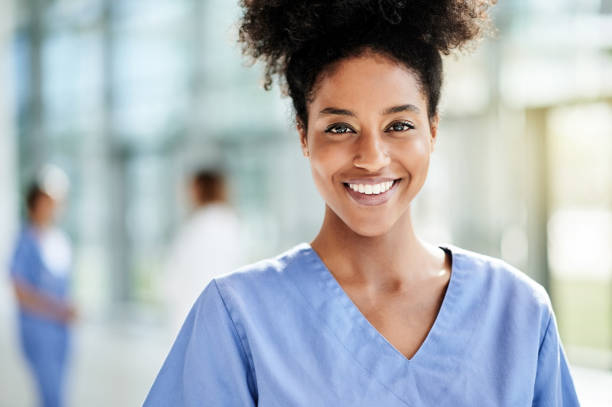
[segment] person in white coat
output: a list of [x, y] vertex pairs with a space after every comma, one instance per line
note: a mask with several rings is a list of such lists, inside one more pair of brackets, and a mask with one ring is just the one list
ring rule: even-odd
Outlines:
[[189, 310], [203, 289], [213, 278], [230, 272], [244, 262], [243, 250], [240, 241], [240, 223], [237, 215], [228, 201], [226, 184], [223, 175], [219, 172], [208, 170], [200, 170], [192, 175], [189, 185], [190, 197], [194, 207], [193, 212], [179, 230], [171, 247], [166, 263], [166, 302], [172, 329], [175, 334], [182, 324]]

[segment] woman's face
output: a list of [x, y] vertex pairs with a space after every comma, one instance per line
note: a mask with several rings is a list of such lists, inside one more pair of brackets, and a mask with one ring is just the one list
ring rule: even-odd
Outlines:
[[371, 52], [343, 60], [323, 75], [316, 86], [314, 96], [308, 107], [308, 122], [307, 131], [298, 125], [304, 154], [309, 158], [315, 184], [330, 210], [356, 233], [363, 236], [377, 236], [385, 233], [403, 216], [409, 216], [410, 204], [425, 182], [436, 136], [437, 117], [430, 121], [427, 112], [427, 100], [421, 91], [416, 77], [410, 70], [386, 57]]
[[54, 221], [57, 207], [56, 201], [47, 194], [41, 194], [37, 198], [33, 207], [30, 212], [30, 216], [32, 221], [39, 226], [44, 227], [51, 225]]

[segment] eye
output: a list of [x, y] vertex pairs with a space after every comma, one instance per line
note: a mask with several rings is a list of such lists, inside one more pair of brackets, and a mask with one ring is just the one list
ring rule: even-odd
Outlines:
[[388, 131], [397, 132], [401, 132], [409, 130], [415, 129], [415, 127], [411, 122], [407, 121], [398, 121], [400, 122], [395, 122], [390, 125], [385, 131], [390, 132]]
[[354, 133], [355, 131], [348, 125], [344, 123], [336, 123], [327, 127], [325, 131], [327, 133], [339, 134]]

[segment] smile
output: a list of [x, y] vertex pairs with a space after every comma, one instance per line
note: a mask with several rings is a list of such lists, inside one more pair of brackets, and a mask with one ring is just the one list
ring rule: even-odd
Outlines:
[[360, 183], [343, 183], [346, 190], [353, 200], [362, 205], [372, 206], [375, 205], [380, 205], [389, 200], [395, 191], [401, 179], [395, 179], [374, 184]]
[[363, 194], [364, 193], [368, 195], [374, 194], [378, 194], [383, 193], [389, 190], [393, 186], [393, 181], [386, 182], [375, 184], [347, 184], [352, 190]]

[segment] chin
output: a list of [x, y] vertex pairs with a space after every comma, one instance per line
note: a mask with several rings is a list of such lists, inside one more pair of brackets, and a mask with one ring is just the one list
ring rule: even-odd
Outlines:
[[349, 222], [345, 225], [356, 234], [363, 237], [376, 237], [381, 236], [387, 233], [391, 228], [393, 226], [385, 223], [376, 222], [374, 225], [370, 222]]

